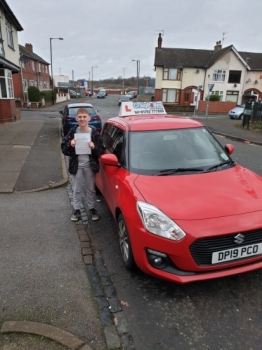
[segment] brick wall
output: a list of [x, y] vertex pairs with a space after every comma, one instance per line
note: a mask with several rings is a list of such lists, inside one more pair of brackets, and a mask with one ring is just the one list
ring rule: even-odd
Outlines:
[[[11, 122], [15, 121], [16, 119], [16, 109], [15, 100], [13, 99], [0, 99], [0, 123]], [[20, 118], [20, 113], [19, 116]]]
[[[209, 101], [209, 105], [208, 110], [210, 113], [227, 113], [236, 106], [236, 102], [232, 102], [214, 101]], [[204, 101], [200, 100], [198, 106], [198, 111], [201, 112], [205, 112], [206, 110], [207, 101]]]

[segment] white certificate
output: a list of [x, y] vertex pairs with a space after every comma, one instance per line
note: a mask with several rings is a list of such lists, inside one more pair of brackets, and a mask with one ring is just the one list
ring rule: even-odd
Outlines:
[[74, 138], [75, 136], [76, 142], [75, 151], [77, 155], [82, 154], [91, 154], [91, 150], [88, 144], [91, 140], [90, 138], [90, 134], [89, 132], [87, 133], [75, 133]]

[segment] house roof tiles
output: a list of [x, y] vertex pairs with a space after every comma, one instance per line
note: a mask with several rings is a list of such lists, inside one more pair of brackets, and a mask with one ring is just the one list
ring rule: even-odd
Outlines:
[[[163, 66], [167, 68], [182, 68], [186, 67], [199, 68], [207, 68], [213, 65], [215, 61], [222, 57], [224, 54], [234, 48], [233, 45], [231, 45], [219, 50], [205, 50], [195, 49], [173, 48], [155, 48], [155, 66]], [[247, 57], [249, 57], [248, 64], [251, 70], [262, 70], [262, 53], [238, 52], [238, 53], [242, 58], [245, 61]]]
[[32, 52], [25, 47], [21, 45], [19, 45], [19, 47], [20, 53], [27, 57], [28, 57], [35, 61], [40, 61], [38, 62], [43, 63], [49, 65], [49, 63], [42, 58], [36, 54]]

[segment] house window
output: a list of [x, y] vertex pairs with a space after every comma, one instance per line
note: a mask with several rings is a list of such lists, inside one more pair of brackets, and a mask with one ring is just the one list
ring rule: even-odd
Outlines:
[[40, 81], [39, 84], [39, 89], [41, 89], [42, 91], [43, 87], [43, 81]]
[[37, 82], [38, 81], [34, 80], [34, 86], [37, 87]]
[[240, 71], [233, 70], [229, 71], [229, 74], [228, 83], [234, 83], [239, 84], [241, 79], [241, 71]]
[[214, 70], [213, 73], [213, 81], [218, 82], [223, 82], [225, 81], [226, 71], [224, 70]]
[[226, 101], [228, 101], [237, 102], [238, 100], [239, 92], [237, 91], [227, 91], [226, 94]]
[[219, 95], [220, 99], [220, 101], [223, 101], [223, 91], [210, 91], [212, 92], [209, 94], [213, 95]]
[[42, 64], [38, 63], [38, 72], [41, 72], [41, 65]]
[[43, 85], [44, 89], [49, 89], [49, 82], [45, 81], [44, 80]]
[[34, 80], [29, 80], [29, 86], [34, 86]]
[[11, 25], [8, 21], [6, 21], [6, 25], [7, 39], [8, 46], [12, 48], [13, 49], [14, 49], [13, 38], [12, 26]]
[[28, 87], [28, 83], [27, 79], [23, 79], [23, 91], [26, 92], [27, 92]]
[[163, 102], [174, 103], [179, 103], [180, 91], [181, 90], [173, 89], [162, 89], [162, 100]]
[[23, 69], [25, 68], [25, 64], [22, 60], [21, 64]]
[[45, 73], [47, 73], [47, 66], [45, 66]]
[[180, 69], [172, 68], [164, 68], [163, 73], [163, 80], [180, 80], [181, 75], [181, 71]]
[[1, 28], [1, 24], [0, 27], [0, 56], [4, 57], [5, 56], [3, 42]]
[[32, 62], [32, 70], [36, 71], [35, 70], [35, 65], [33, 60]]
[[12, 77], [12, 73], [10, 70], [4, 69], [0, 69], [0, 98], [12, 98], [14, 97], [13, 86]]

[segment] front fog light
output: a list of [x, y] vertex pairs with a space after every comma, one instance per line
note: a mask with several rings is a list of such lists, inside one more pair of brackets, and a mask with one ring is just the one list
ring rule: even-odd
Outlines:
[[160, 269], [162, 269], [168, 266], [169, 263], [167, 255], [165, 254], [151, 249], [147, 249], [147, 255], [149, 263], [154, 267]]

